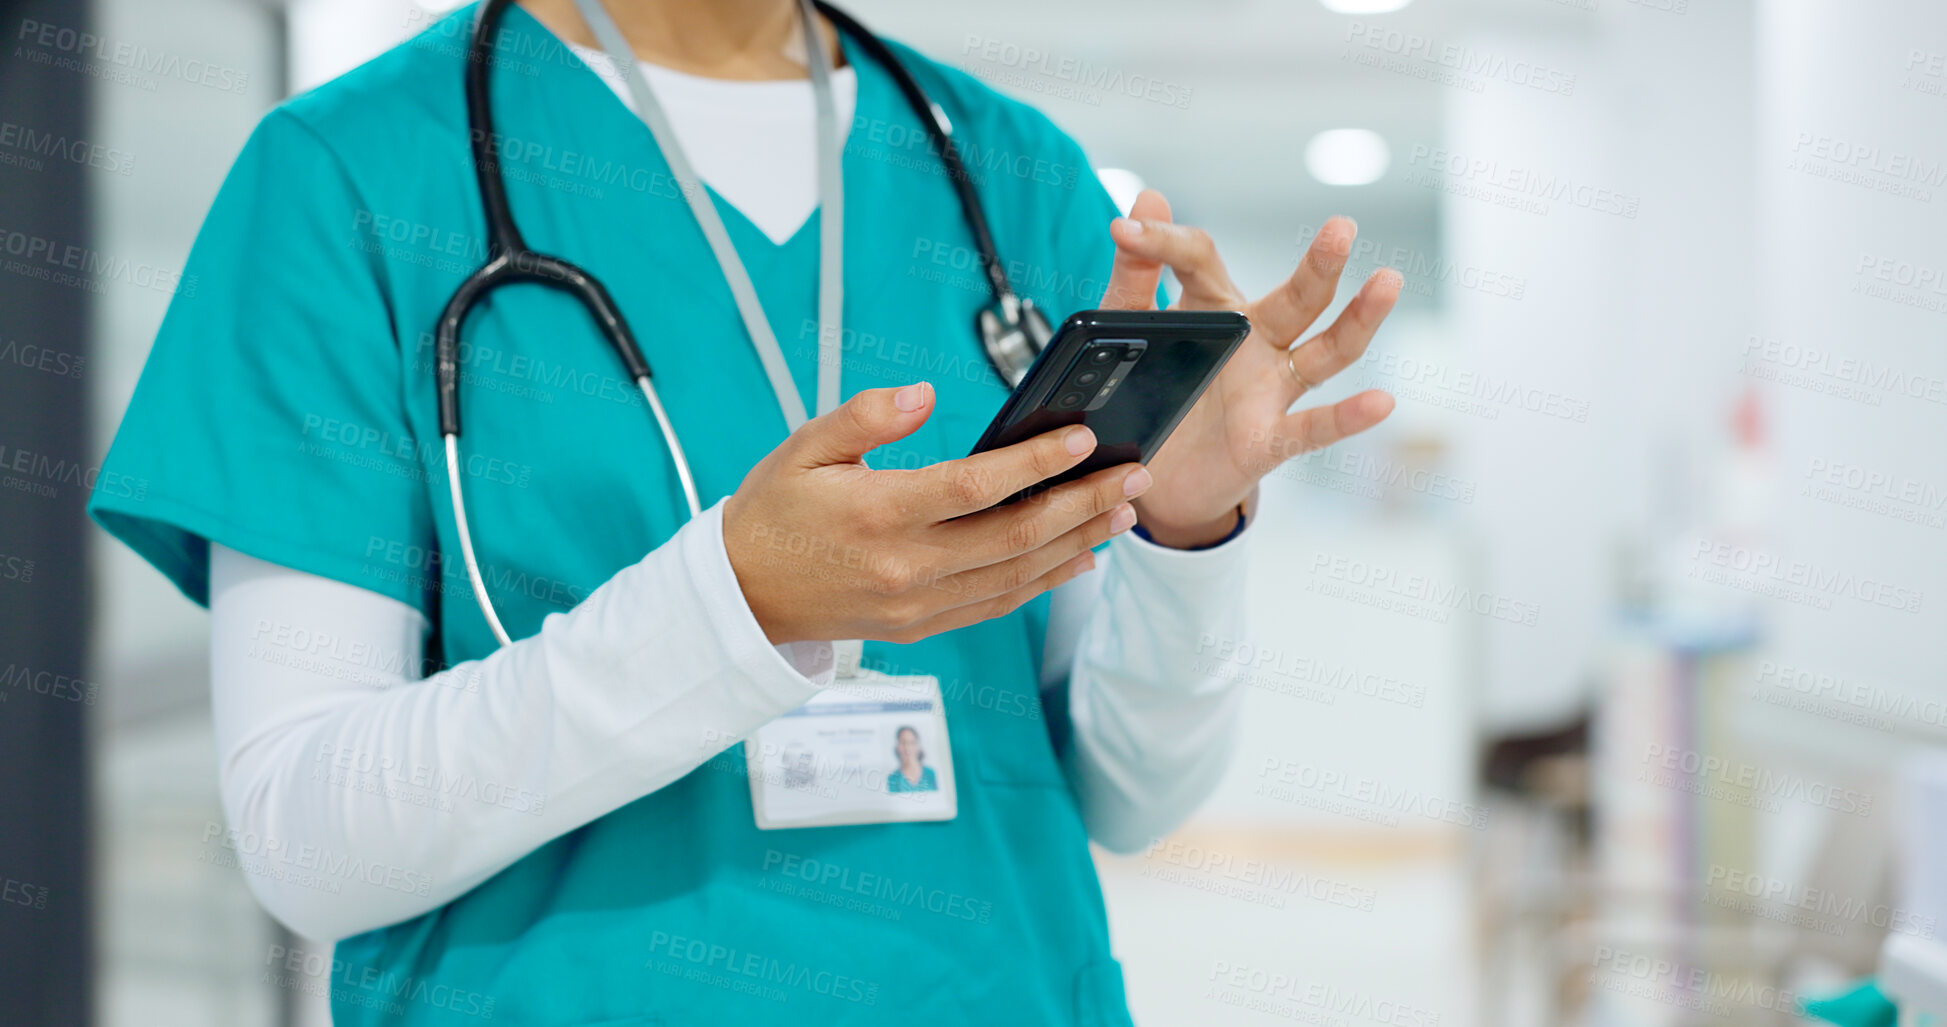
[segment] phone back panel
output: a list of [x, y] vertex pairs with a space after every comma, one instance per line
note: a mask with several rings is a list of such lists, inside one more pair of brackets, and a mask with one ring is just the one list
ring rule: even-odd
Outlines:
[[[1095, 433], [1099, 447], [1076, 467], [1010, 497], [1007, 503], [1121, 463], [1149, 461], [1248, 334], [1250, 326], [1243, 314], [1226, 311], [1083, 311], [1066, 320], [971, 451], [977, 453], [1008, 446], [1067, 425], [1085, 424]], [[1146, 344], [1142, 354], [1101, 407], [1090, 410], [1056, 410], [1047, 403], [1072, 365], [1094, 342], [1136, 338]]]

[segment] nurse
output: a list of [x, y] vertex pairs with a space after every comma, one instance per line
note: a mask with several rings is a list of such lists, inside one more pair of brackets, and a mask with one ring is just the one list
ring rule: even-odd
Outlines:
[[911, 726], [901, 726], [896, 730], [898, 767], [888, 775], [887, 787], [889, 792], [910, 792], [933, 791], [938, 788], [937, 779], [933, 769], [924, 765], [924, 754], [917, 729]]
[[[1288, 413], [1304, 393], [1359, 357], [1398, 294], [1397, 274], [1375, 273], [1335, 321], [1315, 331], [1353, 242], [1350, 221], [1328, 221], [1288, 281], [1255, 302], [1238, 294], [1205, 234], [1176, 225], [1155, 192], [1119, 220], [1077, 145], [1037, 113], [903, 47], [888, 45], [951, 122], [1011, 276], [1054, 321], [1086, 306], [1152, 306], [1163, 266], [1181, 280], [1181, 306], [1246, 310], [1255, 332], [1150, 467], [1115, 467], [1003, 510], [990, 503], [1080, 461], [1094, 441], [1078, 428], [962, 459], [1007, 392], [970, 327], [989, 295], [953, 188], [886, 65], [792, 0], [530, 0], [508, 11], [491, 53], [494, 139], [512, 210], [533, 248], [566, 256], [603, 279], [640, 341], [691, 463], [703, 511], [693, 519], [656, 422], [579, 305], [538, 285], [499, 290], [468, 318], [457, 367], [467, 426], [457, 460], [482, 587], [513, 643], [499, 645], [462, 561], [434, 391], [432, 326], [456, 285], [488, 258], [462, 93], [471, 7], [358, 70], [272, 110], [246, 144], [205, 222], [106, 464], [148, 489], [92, 500], [96, 519], [210, 610], [213, 701], [227, 829], [221, 839], [268, 910], [310, 942], [274, 963], [317, 978], [340, 1024], [597, 1024], [1130, 1023], [1087, 843], [1133, 853], [1180, 822], [1214, 786], [1228, 759], [1241, 687], [1197, 640], [1235, 637], [1257, 481], [1284, 460], [1372, 426], [1393, 406], [1380, 392]], [[845, 773], [879, 763], [899, 723], [923, 723], [936, 790], [847, 805]], [[713, 209], [760, 304], [761, 330], [740, 304], [688, 198]], [[840, 167], [820, 168], [821, 124], [843, 135]], [[839, 257], [842, 310], [820, 307]], [[682, 157], [708, 189], [685, 191]]]

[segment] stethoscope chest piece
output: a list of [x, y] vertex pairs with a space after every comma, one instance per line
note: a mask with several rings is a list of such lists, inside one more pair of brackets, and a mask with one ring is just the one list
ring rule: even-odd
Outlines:
[[1024, 378], [1038, 355], [1050, 342], [1052, 331], [1047, 319], [1031, 301], [1009, 293], [979, 310], [976, 320], [977, 329], [988, 357], [1009, 388], [1017, 386]]

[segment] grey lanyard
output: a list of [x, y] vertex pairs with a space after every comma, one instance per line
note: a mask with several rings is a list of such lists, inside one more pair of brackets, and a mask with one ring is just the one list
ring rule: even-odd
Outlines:
[[[763, 310], [753, 284], [705, 188], [681, 148], [666, 115], [656, 99], [624, 37], [599, 0], [575, 0], [578, 7], [622, 77], [637, 112], [659, 147], [713, 252], [780, 405], [789, 429], [794, 431], [807, 420], [805, 408], [776, 337]], [[839, 135], [828, 61], [809, 0], [799, 0], [806, 54], [816, 105], [820, 212], [820, 252], [818, 294], [819, 351], [816, 401], [819, 414], [831, 412], [839, 403], [843, 290], [843, 195]]]
[[[663, 154], [715, 256], [791, 432], [807, 421], [806, 410], [751, 280], [715, 208], [647, 82], [629, 45], [599, 0], [576, 0], [577, 6], [619, 72], [638, 113]], [[820, 244], [818, 295], [819, 349], [816, 403], [820, 415], [838, 407], [842, 353], [840, 336], [843, 296], [843, 195], [838, 127], [827, 58], [809, 0], [799, 0], [805, 48], [814, 94], [817, 119]], [[858, 675], [863, 642], [857, 640], [833, 641], [836, 676], [848, 678]]]

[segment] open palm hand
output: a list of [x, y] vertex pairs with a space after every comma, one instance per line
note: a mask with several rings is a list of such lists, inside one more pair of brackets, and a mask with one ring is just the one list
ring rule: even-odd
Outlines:
[[1350, 219], [1337, 216], [1324, 223], [1291, 277], [1263, 297], [1248, 302], [1230, 278], [1209, 236], [1199, 229], [1174, 224], [1167, 201], [1156, 191], [1143, 191], [1127, 218], [1116, 219], [1110, 231], [1117, 245], [1115, 267], [1101, 305], [1111, 309], [1152, 309], [1162, 267], [1170, 267], [1183, 289], [1176, 308], [1243, 311], [1253, 331], [1149, 465], [1156, 484], [1135, 503], [1144, 530], [1163, 545], [1194, 546], [1222, 537], [1235, 524], [1234, 509], [1254, 495], [1258, 481], [1286, 460], [1327, 446], [1376, 425], [1393, 411], [1394, 399], [1380, 390], [1367, 390], [1332, 404], [1288, 411], [1303, 395], [1359, 359], [1396, 300], [1403, 280], [1397, 271], [1384, 267], [1367, 278], [1354, 298], [1329, 326], [1294, 348], [1294, 344], [1331, 303], [1357, 231]]

